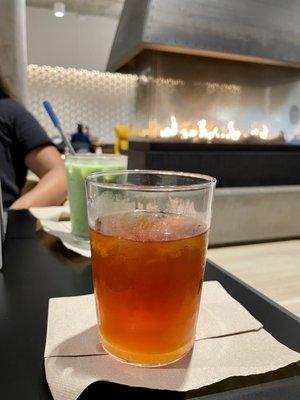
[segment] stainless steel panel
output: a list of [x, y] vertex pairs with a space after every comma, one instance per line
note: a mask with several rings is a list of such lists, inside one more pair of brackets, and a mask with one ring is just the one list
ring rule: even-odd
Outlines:
[[108, 64], [108, 70], [118, 70], [143, 49], [152, 49], [225, 58], [268, 63], [287, 64], [300, 67], [300, 0], [292, 0], [180, 0], [126, 0]]
[[143, 40], [144, 25], [146, 21], [150, 0], [126, 0], [123, 9], [115, 37], [107, 67], [107, 70], [112, 72], [116, 71], [130, 60], [144, 48]]

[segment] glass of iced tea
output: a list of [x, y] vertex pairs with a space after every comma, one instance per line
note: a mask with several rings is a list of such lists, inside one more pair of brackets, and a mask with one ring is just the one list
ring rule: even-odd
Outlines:
[[92, 255], [93, 280], [101, 343], [108, 353], [122, 361], [141, 366], [155, 366], [168, 364], [179, 359], [189, 352], [193, 346], [203, 280], [210, 222], [213, 193], [216, 180], [211, 177], [197, 174], [160, 171], [133, 171], [92, 174], [86, 180], [87, 203]]

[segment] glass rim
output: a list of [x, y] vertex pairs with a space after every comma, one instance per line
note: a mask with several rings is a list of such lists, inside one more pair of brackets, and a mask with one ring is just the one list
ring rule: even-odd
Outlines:
[[75, 159], [80, 158], [86, 158], [86, 159], [90, 157], [96, 158], [111, 159], [126, 159], [127, 157], [127, 155], [123, 155], [102, 153], [78, 153], [74, 154], [68, 153], [70, 154], [65, 154], [65, 158], [71, 158]]
[[[96, 172], [89, 175], [85, 178], [86, 184], [106, 189], [112, 189], [134, 191], [159, 192], [166, 192], [185, 191], [200, 190], [214, 187], [217, 181], [216, 178], [207, 175], [194, 173], [173, 171], [149, 170], [131, 169], [133, 170], [123, 170], [108, 172]], [[99, 177], [111, 176], [130, 175], [128, 174], [155, 175], [162, 175], [171, 176], [173, 175], [204, 180], [206, 182], [184, 185], [134, 185], [126, 183], [98, 182], [94, 180]]]

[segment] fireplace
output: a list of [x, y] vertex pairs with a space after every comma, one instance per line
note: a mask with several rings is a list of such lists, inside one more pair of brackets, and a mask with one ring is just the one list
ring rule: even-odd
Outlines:
[[259, 13], [250, 0], [239, 1], [227, 0], [217, 5], [208, 0], [187, 0], [184, 8], [181, 1], [126, 0], [107, 69], [139, 74], [136, 101], [136, 119], [133, 123], [128, 153], [130, 168], [165, 169], [205, 173], [217, 177], [219, 186], [243, 186], [300, 184], [300, 68], [300, 30], [294, 12], [299, 16], [300, 6], [293, 2], [288, 9], [269, 0], [265, 0], [259, 5], [264, 9]]

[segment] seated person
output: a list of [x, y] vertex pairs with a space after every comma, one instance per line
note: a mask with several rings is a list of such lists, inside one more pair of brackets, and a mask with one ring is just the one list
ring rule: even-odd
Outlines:
[[77, 127], [77, 131], [71, 135], [71, 142], [75, 151], [79, 153], [84, 153], [89, 152], [92, 150], [91, 146], [91, 142], [88, 134], [85, 133], [83, 129], [83, 125], [78, 123]]
[[[59, 153], [49, 138], [44, 130], [36, 120], [23, 106], [13, 99], [1, 76], [0, 77], [0, 177], [2, 185], [2, 192], [3, 204], [5, 208], [21, 209], [25, 208], [58, 205], [62, 204], [66, 197], [67, 190], [64, 164]], [[40, 179], [37, 185], [26, 194], [21, 195], [21, 191], [25, 183], [28, 169], [35, 173]]]
[[91, 142], [88, 134], [84, 133], [82, 124], [77, 124], [77, 131], [71, 135], [71, 142], [74, 143], [79, 142], [88, 144], [90, 147], [91, 143]]

